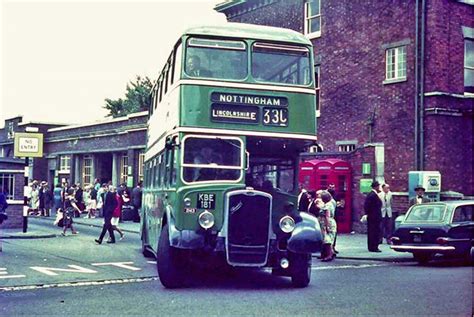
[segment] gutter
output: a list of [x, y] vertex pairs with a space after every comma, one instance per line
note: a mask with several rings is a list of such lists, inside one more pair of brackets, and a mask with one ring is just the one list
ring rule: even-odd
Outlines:
[[425, 46], [425, 30], [426, 8], [426, 0], [422, 0], [421, 25], [421, 55], [420, 60], [421, 58], [420, 73], [420, 110], [420, 138], [419, 136], [420, 141], [419, 150], [419, 170], [424, 171], [424, 70], [425, 64], [424, 60]]

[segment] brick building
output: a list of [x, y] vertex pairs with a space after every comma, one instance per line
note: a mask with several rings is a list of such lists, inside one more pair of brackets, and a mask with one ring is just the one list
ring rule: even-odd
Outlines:
[[[362, 177], [361, 156], [372, 165], [371, 176], [391, 184], [401, 210], [406, 209], [408, 190], [408, 171], [440, 170], [444, 196], [454, 192], [466, 196], [474, 196], [473, 162], [474, 38], [474, 1], [435, 0], [357, 1], [335, 0], [232, 0], [216, 5], [215, 10], [225, 14], [229, 21], [289, 28], [305, 34], [314, 44], [317, 79], [318, 111], [318, 139], [323, 151], [311, 156], [319, 158], [338, 157], [353, 163], [354, 219], [359, 217], [364, 196], [360, 194], [358, 180]], [[369, 150], [373, 154], [372, 158], [360, 153]], [[374, 146], [380, 150], [374, 152]]]
[[95, 179], [99, 178], [101, 182], [111, 181], [115, 185], [126, 182], [129, 187], [135, 186], [137, 182], [143, 179], [143, 165], [148, 113], [143, 111], [125, 117], [110, 119], [90, 124], [72, 125], [30, 122], [22, 122], [21, 116], [5, 120], [5, 126], [0, 131], [0, 184], [9, 194], [8, 202], [11, 206], [7, 211], [9, 219], [4, 225], [10, 227], [17, 227], [21, 226], [25, 161], [24, 159], [14, 158], [14, 133], [23, 132], [28, 128], [36, 128], [44, 135], [43, 157], [29, 159], [28, 175], [30, 180], [46, 180], [51, 186], [66, 181], [83, 185], [93, 184]]

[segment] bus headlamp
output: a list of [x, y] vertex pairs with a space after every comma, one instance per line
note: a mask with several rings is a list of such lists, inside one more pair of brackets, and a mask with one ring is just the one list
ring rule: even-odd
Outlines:
[[186, 207], [190, 207], [191, 205], [191, 199], [189, 198], [185, 198], [184, 201], [184, 206]]
[[282, 231], [286, 233], [291, 233], [295, 228], [295, 223], [294, 219], [290, 216], [286, 215], [287, 216], [282, 217], [279, 222], [279, 226]]
[[199, 223], [201, 227], [207, 230], [213, 226], [215, 222], [213, 214], [206, 210], [200, 214], [198, 218]]

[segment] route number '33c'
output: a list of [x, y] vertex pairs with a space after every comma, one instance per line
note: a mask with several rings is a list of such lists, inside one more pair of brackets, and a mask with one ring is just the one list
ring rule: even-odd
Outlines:
[[288, 126], [288, 110], [284, 108], [264, 108], [263, 111], [263, 125], [282, 126]]

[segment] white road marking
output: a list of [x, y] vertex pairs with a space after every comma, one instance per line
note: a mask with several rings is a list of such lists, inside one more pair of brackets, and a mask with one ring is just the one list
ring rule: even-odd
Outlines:
[[130, 270], [134, 271], [138, 271], [142, 269], [140, 268], [132, 266], [130, 265], [134, 263], [135, 262], [108, 262], [104, 263], [93, 263], [90, 265], [97, 266], [114, 266]]
[[98, 281], [89, 281], [85, 282], [65, 283], [47, 284], [39, 285], [20, 286], [4, 287], [0, 287], [0, 291], [13, 291], [32, 290], [52, 288], [59, 287], [69, 287], [88, 286], [107, 285], [112, 284], [116, 284], [135, 283], [142, 282], [155, 281], [159, 279], [158, 277], [145, 277], [143, 278], [137, 278], [121, 279]]
[[7, 268], [0, 268], [0, 279], [15, 278], [22, 278], [27, 276], [25, 275], [8, 275]]
[[39, 272], [50, 276], [54, 276], [58, 275], [58, 274], [52, 271], [66, 272], [81, 273], [94, 274], [99, 272], [89, 269], [76, 265], [69, 265], [67, 266], [73, 269], [54, 268], [44, 267], [35, 266], [30, 268]]
[[330, 266], [325, 266], [321, 267], [317, 266], [312, 266], [312, 270], [329, 270], [348, 269], [359, 269], [377, 267], [387, 266], [390, 264], [363, 264], [359, 265], [350, 265]]

